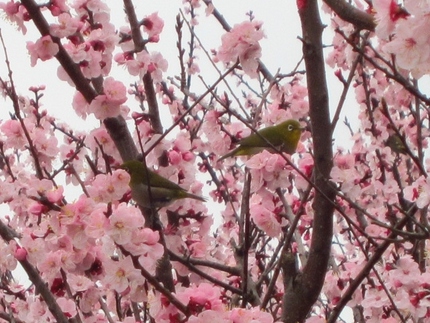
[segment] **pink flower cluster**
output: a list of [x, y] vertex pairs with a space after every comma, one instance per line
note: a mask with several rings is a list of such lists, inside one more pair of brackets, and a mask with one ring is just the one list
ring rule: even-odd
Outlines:
[[430, 38], [425, 31], [430, 28], [429, 22], [427, 18], [430, 12], [427, 1], [405, 1], [405, 5], [403, 9], [395, 0], [378, 0], [374, 2], [374, 8], [376, 12], [376, 18], [378, 22], [376, 33], [386, 43], [381, 47], [386, 53], [395, 55], [396, 63], [398, 67], [411, 72], [414, 77], [419, 78], [426, 74], [430, 73], [430, 56], [429, 52], [430, 44]]
[[220, 61], [226, 63], [235, 63], [239, 61], [241, 66], [246, 74], [253, 78], [257, 77], [258, 73], [258, 61], [257, 59], [261, 57], [261, 47], [259, 42], [264, 36], [262, 29], [262, 22], [253, 21], [251, 22], [245, 22], [235, 25], [229, 32], [222, 36], [222, 43], [215, 57]]
[[52, 37], [48, 35], [39, 39], [36, 43], [30, 42], [27, 43], [27, 48], [31, 56], [31, 66], [35, 66], [38, 59], [45, 61], [50, 59], [58, 53], [59, 47], [56, 43], [53, 42]]

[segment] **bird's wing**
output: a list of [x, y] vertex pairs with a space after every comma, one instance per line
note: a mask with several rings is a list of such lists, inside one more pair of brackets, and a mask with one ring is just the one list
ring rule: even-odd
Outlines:
[[150, 170], [149, 175], [149, 182], [149, 186], [154, 187], [161, 187], [167, 189], [176, 190], [180, 190], [185, 191], [183, 188], [158, 174]]
[[258, 134], [254, 133], [247, 137], [239, 141], [240, 146], [261, 147], [267, 147], [271, 146], [261, 137], [263, 137], [273, 144], [275, 146], [281, 146], [283, 142], [281, 135], [275, 131], [273, 131], [274, 126], [272, 126], [263, 129], [257, 132], [262, 136], [256, 135]]

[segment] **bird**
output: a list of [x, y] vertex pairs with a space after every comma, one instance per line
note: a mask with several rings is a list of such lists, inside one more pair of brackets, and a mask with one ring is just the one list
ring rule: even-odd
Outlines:
[[181, 199], [189, 198], [205, 202], [206, 199], [197, 195], [189, 193], [180, 186], [149, 169], [141, 162], [137, 160], [130, 160], [123, 163], [120, 168], [126, 171], [130, 174], [130, 180], [129, 185], [131, 189], [131, 196], [136, 203], [141, 206], [147, 208], [168, 206], [175, 201]]
[[401, 138], [398, 134], [391, 134], [386, 141], [386, 145], [391, 148], [391, 150], [397, 154], [402, 154], [407, 155], [408, 153], [408, 149], [405, 145]]
[[218, 159], [219, 162], [229, 157], [240, 156], [249, 156], [254, 155], [264, 150], [268, 150], [270, 152], [275, 152], [275, 151], [270, 144], [272, 145], [281, 151], [289, 154], [293, 154], [297, 147], [301, 134], [304, 129], [297, 120], [289, 119], [277, 125], [267, 127], [258, 131], [258, 133], [253, 133], [247, 137], [244, 138], [239, 141], [239, 146], [225, 155]]

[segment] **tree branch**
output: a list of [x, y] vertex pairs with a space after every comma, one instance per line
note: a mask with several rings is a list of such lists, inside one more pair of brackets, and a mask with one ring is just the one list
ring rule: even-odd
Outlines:
[[323, 53], [322, 36], [323, 26], [320, 19], [317, 0], [307, 0], [299, 10], [303, 35], [303, 49], [309, 95], [310, 114], [314, 152], [314, 171], [316, 191], [313, 205], [314, 213], [314, 219], [311, 244], [307, 263], [303, 270], [302, 275], [298, 274], [294, 277], [288, 277], [289, 284], [283, 298], [283, 305], [282, 318], [283, 322], [303, 322], [312, 306], [318, 297], [323, 285], [330, 254], [333, 230], [334, 192], [329, 181], [333, 158], [331, 128], [329, 115], [328, 94]]
[[[353, 294], [358, 288], [362, 282], [367, 276], [377, 262], [380, 261], [383, 254], [392, 243], [393, 240], [397, 237], [397, 233], [393, 232], [388, 236], [388, 239], [381, 244], [375, 251], [364, 267], [357, 276], [350, 284], [347, 289], [343, 294], [342, 297], [333, 310], [327, 322], [328, 323], [335, 323], [343, 309], [352, 297]], [[406, 216], [400, 220], [396, 226], [396, 229], [401, 230], [408, 220], [409, 220], [410, 216]], [[417, 208], [413, 207], [410, 212], [411, 216], [416, 212]]]
[[[163, 134], [163, 129], [159, 113], [158, 104], [154, 87], [154, 83], [152, 77], [148, 71], [143, 77], [143, 82], [147, 99], [149, 111], [149, 115], [154, 132], [158, 134]], [[145, 50], [145, 42], [140, 31], [140, 24], [137, 18], [132, 1], [130, 0], [124, 0], [124, 8], [130, 24], [132, 35], [133, 40], [136, 52], [141, 52], [139, 51]]]
[[373, 16], [353, 6], [344, 0], [324, 0], [325, 3], [342, 19], [354, 25], [359, 29], [365, 29], [370, 31], [374, 31], [376, 24]]
[[[51, 313], [55, 318], [58, 322], [65, 323], [69, 322], [67, 318], [57, 303], [52, 293], [50, 292], [49, 287], [39, 274], [36, 268], [26, 259], [19, 261], [22, 267], [23, 267], [29, 278], [36, 288], [36, 290], [42, 297], [49, 309]], [[1, 221], [0, 222], [0, 235], [4, 241], [8, 243], [13, 240], [15, 235], [12, 230]]]

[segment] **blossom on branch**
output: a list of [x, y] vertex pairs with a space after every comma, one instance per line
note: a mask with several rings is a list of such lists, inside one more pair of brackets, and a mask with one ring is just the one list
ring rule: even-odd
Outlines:
[[51, 58], [58, 53], [59, 49], [58, 44], [54, 43], [51, 36], [47, 35], [42, 37], [34, 43], [32, 42], [27, 42], [27, 48], [30, 54], [31, 58], [31, 66], [35, 66], [38, 59], [45, 61]]
[[261, 57], [261, 47], [259, 42], [264, 36], [262, 29], [262, 23], [254, 21], [252, 22], [244, 22], [233, 27], [229, 32], [222, 36], [222, 43], [215, 57], [220, 61], [226, 63], [235, 63], [238, 59], [241, 65], [241, 66], [246, 74], [253, 78], [257, 77], [258, 63], [257, 59]]

